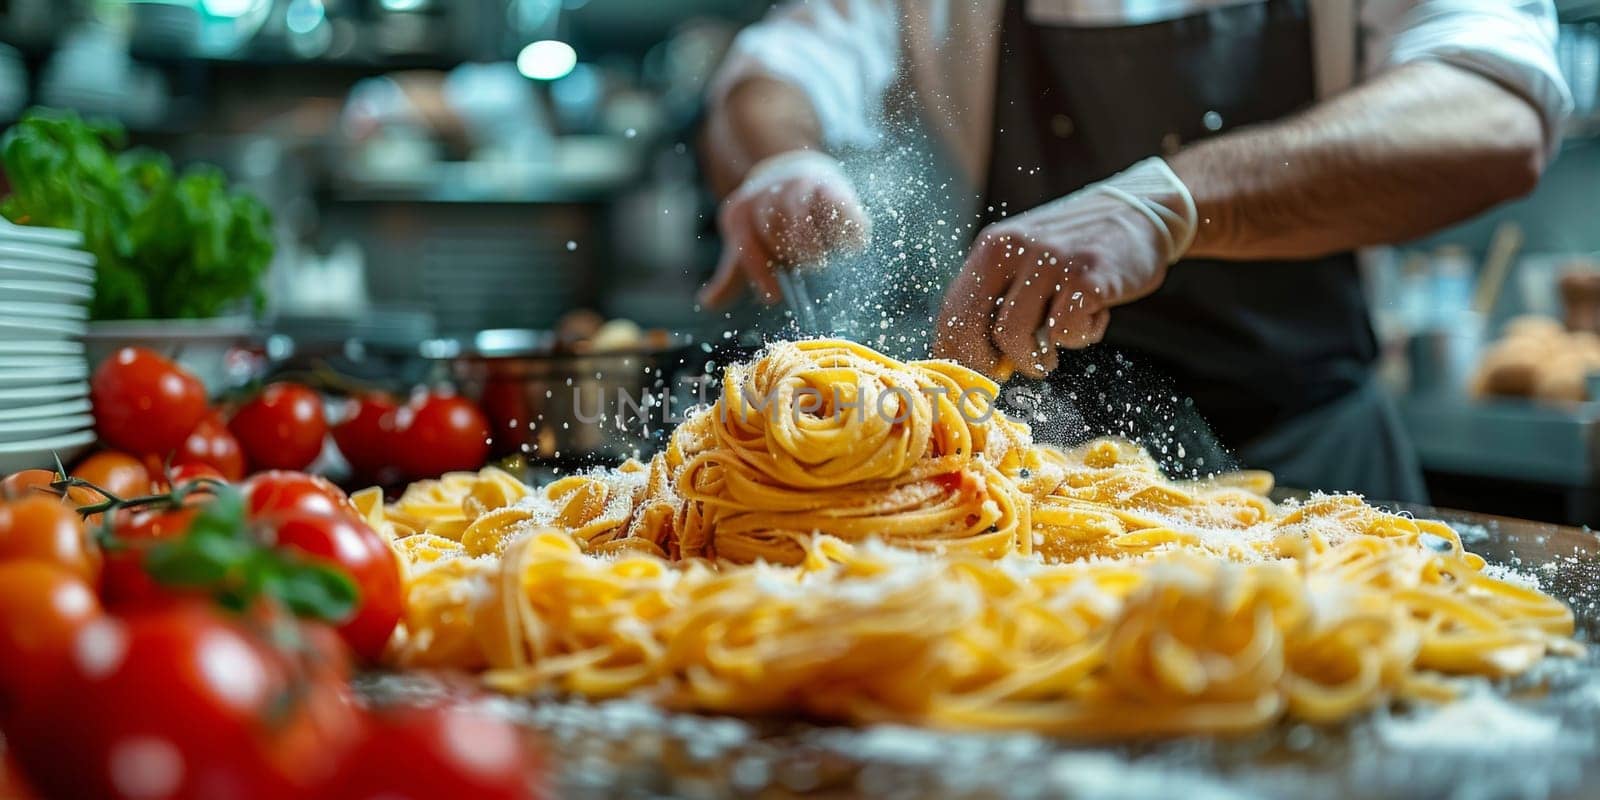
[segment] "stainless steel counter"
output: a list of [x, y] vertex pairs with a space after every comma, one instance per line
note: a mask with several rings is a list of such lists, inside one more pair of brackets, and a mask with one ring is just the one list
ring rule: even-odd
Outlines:
[[1513, 399], [1474, 401], [1457, 395], [1402, 395], [1399, 404], [1404, 423], [1417, 450], [1433, 501], [1446, 505], [1600, 528], [1600, 402], [1560, 406]]
[[1407, 395], [1399, 398], [1401, 414], [1426, 469], [1458, 474], [1546, 483], [1562, 487], [1591, 488], [1600, 485], [1600, 402], [1566, 406], [1547, 405], [1518, 400], [1476, 401], [1453, 395]]

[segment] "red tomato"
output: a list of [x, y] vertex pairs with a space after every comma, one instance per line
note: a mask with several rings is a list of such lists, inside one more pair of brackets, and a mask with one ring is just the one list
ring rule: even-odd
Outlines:
[[153, 487], [150, 470], [139, 459], [125, 453], [109, 450], [105, 450], [93, 454], [82, 461], [72, 471], [73, 476], [89, 482], [102, 489], [124, 499], [142, 496], [150, 493]]
[[37, 494], [41, 494], [62, 499], [62, 503], [72, 508], [95, 504], [105, 499], [102, 495], [84, 487], [70, 487], [64, 496], [50, 486], [58, 477], [53, 470], [37, 469], [29, 469], [13, 473], [0, 480], [0, 501], [18, 499]]
[[308, 673], [301, 679], [304, 693], [300, 702], [301, 707], [288, 724], [281, 727], [269, 755], [279, 770], [290, 776], [298, 791], [294, 796], [303, 797], [328, 780], [338, 768], [343, 756], [360, 738], [364, 730], [365, 717], [346, 679], [330, 671]]
[[115, 527], [115, 533], [118, 539], [128, 544], [148, 543], [178, 536], [186, 532], [200, 508], [192, 505], [184, 508], [152, 508], [141, 510], [120, 512]]
[[391, 397], [378, 394], [369, 394], [349, 399], [344, 418], [334, 427], [332, 433], [338, 448], [357, 475], [368, 476], [376, 475], [391, 465], [397, 436], [396, 415], [399, 406]]
[[80, 576], [48, 563], [36, 561], [0, 561], [0, 714], [9, 714], [21, 698], [35, 696], [48, 688], [48, 683], [58, 675], [71, 641], [80, 627], [101, 615], [101, 608], [93, 590]]
[[36, 493], [55, 493], [51, 486], [56, 478], [56, 473], [51, 470], [39, 469], [28, 469], [8, 474], [0, 483], [0, 500], [18, 499]]
[[401, 615], [403, 602], [398, 561], [388, 543], [364, 523], [347, 515], [309, 513], [303, 510], [288, 512], [268, 519], [268, 541], [278, 548], [297, 551], [340, 568], [355, 582], [359, 592], [358, 605], [353, 615], [338, 625], [338, 631], [357, 656], [371, 663], [380, 659]]
[[534, 421], [539, 412], [531, 409], [522, 380], [509, 377], [490, 378], [475, 399], [480, 409], [491, 423], [492, 451], [495, 455], [506, 456], [519, 454], [524, 440], [523, 436], [528, 430], [525, 426]]
[[347, 681], [354, 672], [354, 663], [350, 649], [334, 627], [328, 624], [312, 620], [298, 620], [299, 631], [305, 646], [301, 661], [308, 672], [326, 676], [341, 682]]
[[206, 412], [206, 390], [198, 379], [168, 359], [143, 348], [122, 348], [96, 369], [91, 381], [91, 397], [97, 430], [102, 440], [113, 447], [139, 455], [163, 456], [177, 450]]
[[536, 760], [529, 746], [512, 723], [468, 706], [445, 706], [375, 712], [369, 733], [344, 760], [338, 774], [319, 795], [326, 800], [428, 800], [432, 798], [473, 798], [477, 800], [527, 800], [540, 797]]
[[[5, 753], [3, 759], [0, 759], [0, 798], [7, 800], [36, 800], [39, 796], [26, 782], [21, 772], [20, 767], [9, 753]], [[0, 747], [2, 753], [4, 747]]]
[[244, 622], [251, 630], [262, 631], [291, 632], [292, 636], [278, 637], [285, 639], [283, 655], [301, 671], [308, 675], [336, 678], [342, 682], [352, 675], [354, 666], [350, 650], [333, 626], [323, 622], [298, 618], [286, 607], [274, 600], [264, 600], [251, 606], [244, 614]]
[[240, 443], [229, 429], [220, 412], [213, 411], [200, 421], [189, 434], [173, 458], [174, 467], [186, 465], [202, 465], [211, 467], [223, 478], [229, 481], [241, 480], [245, 474], [245, 459]]
[[298, 470], [309, 466], [320, 453], [327, 430], [320, 397], [309, 388], [293, 383], [278, 383], [267, 386], [262, 393], [239, 409], [228, 424], [229, 429], [238, 440], [246, 459], [253, 468]]
[[101, 558], [99, 550], [89, 539], [76, 511], [50, 496], [40, 494], [0, 504], [0, 562], [19, 560], [45, 561], [68, 571], [91, 583], [98, 578]]
[[106, 606], [116, 610], [159, 608], [165, 607], [186, 596], [183, 592], [160, 585], [145, 571], [143, 561], [145, 553], [156, 544], [185, 534], [198, 510], [192, 507], [181, 509], [153, 509], [120, 514], [113, 532], [124, 547], [107, 553], [101, 579], [101, 595]]
[[287, 471], [271, 471], [255, 474], [244, 483], [242, 489], [248, 514], [253, 517], [269, 516], [289, 512], [347, 515], [358, 519], [359, 513], [342, 490], [324, 478], [303, 473]]
[[205, 606], [186, 604], [125, 617], [104, 616], [78, 631], [61, 678], [40, 700], [25, 702], [14, 740], [26, 775], [46, 796], [124, 798], [282, 798], [298, 796], [306, 775], [289, 769], [276, 751], [283, 743], [280, 734], [297, 713], [291, 681], [295, 675], [285, 661], [238, 623]]
[[219, 482], [228, 483], [227, 479], [214, 467], [208, 464], [194, 463], [173, 466], [167, 470], [167, 475], [171, 480], [171, 484], [159, 479], [153, 482], [153, 490], [157, 493], [169, 493], [176, 487], [180, 487], [200, 479], [208, 479]]
[[213, 465], [201, 463], [187, 463], [174, 466], [170, 474], [174, 486], [181, 486], [199, 479], [209, 479], [221, 482], [227, 482], [228, 478]]
[[335, 630], [324, 623], [296, 619], [287, 609], [275, 602], [259, 602], [247, 611], [242, 624], [265, 640], [279, 644], [278, 661], [297, 682], [293, 685], [302, 693], [298, 710], [283, 724], [275, 727], [276, 741], [271, 753], [273, 762], [289, 774], [298, 776], [297, 783], [308, 787], [326, 781], [338, 766], [339, 759], [363, 734], [364, 715], [357, 711], [358, 704], [348, 683], [353, 670], [350, 651]]
[[410, 477], [433, 477], [449, 471], [476, 470], [482, 467], [489, 452], [489, 427], [486, 419], [476, 406], [464, 398], [432, 392], [415, 400], [396, 414], [402, 445], [393, 456]]

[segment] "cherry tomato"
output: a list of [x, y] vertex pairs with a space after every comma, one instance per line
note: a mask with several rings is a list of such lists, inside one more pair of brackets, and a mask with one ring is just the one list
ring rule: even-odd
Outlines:
[[56, 474], [53, 470], [37, 469], [26, 469], [7, 475], [0, 483], [0, 500], [18, 499], [36, 493], [56, 494], [50, 485], [56, 480]]
[[512, 723], [467, 706], [444, 706], [375, 712], [369, 733], [344, 760], [338, 774], [320, 794], [326, 800], [425, 800], [429, 798], [474, 798], [478, 800], [526, 800], [539, 797], [537, 763], [527, 743]]
[[293, 713], [291, 673], [284, 662], [239, 623], [206, 606], [187, 604], [124, 617], [104, 616], [78, 630], [63, 675], [40, 700], [25, 702], [14, 740], [26, 775], [46, 796], [122, 798], [281, 798], [297, 796], [294, 778], [273, 755], [286, 711]]
[[0, 480], [0, 501], [18, 499], [37, 494], [60, 498], [63, 504], [73, 509], [101, 502], [105, 498], [98, 493], [84, 487], [70, 487], [64, 495], [53, 488], [52, 484], [57, 480], [57, 474], [53, 470], [37, 469], [30, 469], [13, 473]]
[[253, 475], [242, 486], [247, 512], [254, 518], [298, 511], [321, 514], [347, 515], [359, 519], [359, 513], [344, 492], [325, 478], [293, 471], [270, 471]]
[[37, 800], [38, 794], [27, 784], [19, 766], [10, 753], [4, 753], [4, 757], [0, 761], [0, 798], [7, 800]]
[[523, 382], [519, 377], [492, 377], [484, 383], [476, 399], [479, 408], [490, 422], [492, 453], [499, 456], [512, 456], [522, 453], [523, 435], [529, 429], [522, 427], [535, 420], [540, 411], [534, 409], [527, 398]]
[[431, 393], [420, 397], [397, 412], [396, 421], [403, 445], [393, 455], [405, 472], [416, 478], [436, 476], [450, 471], [476, 470], [482, 467], [489, 451], [489, 427], [486, 419], [476, 406], [464, 398], [445, 394]]
[[151, 547], [185, 533], [198, 512], [196, 507], [179, 509], [152, 509], [122, 513], [117, 519], [113, 532], [124, 547], [107, 553], [100, 583], [102, 599], [107, 607], [117, 610], [163, 608], [192, 595], [158, 584], [144, 569], [144, 555]]
[[101, 614], [100, 605], [92, 588], [82, 577], [52, 564], [38, 561], [0, 561], [0, 714], [9, 714], [21, 698], [40, 694], [58, 674], [73, 637], [80, 628]]
[[224, 483], [228, 482], [224, 475], [216, 468], [208, 464], [196, 463], [188, 463], [173, 466], [169, 469], [167, 475], [171, 480], [171, 485], [160, 479], [154, 482], [154, 491], [161, 493], [171, 492], [174, 487], [180, 487], [200, 479], [208, 479]]
[[168, 359], [143, 348], [130, 347], [119, 350], [96, 369], [91, 381], [91, 397], [97, 430], [102, 440], [112, 447], [139, 455], [165, 455], [177, 450], [206, 412], [206, 390], [198, 379]]
[[349, 649], [331, 626], [319, 622], [296, 619], [286, 608], [275, 602], [263, 601], [247, 609], [242, 624], [265, 641], [276, 642], [278, 662], [294, 681], [293, 686], [300, 692], [298, 706], [290, 716], [275, 728], [276, 741], [271, 753], [273, 763], [306, 787], [326, 781], [338, 767], [339, 759], [362, 736], [364, 720], [348, 681], [354, 669]]
[[346, 679], [329, 672], [314, 672], [302, 678], [301, 707], [289, 721], [278, 729], [274, 746], [269, 753], [272, 762], [280, 771], [289, 776], [299, 791], [295, 796], [302, 797], [327, 781], [337, 770], [345, 752], [359, 740], [364, 731], [365, 718]]
[[16, 560], [39, 560], [56, 565], [92, 583], [98, 579], [101, 557], [98, 547], [88, 539], [83, 524], [75, 510], [62, 504], [59, 499], [42, 494], [0, 504], [0, 562]]
[[403, 605], [398, 561], [387, 542], [363, 522], [347, 515], [310, 513], [302, 510], [289, 512], [266, 519], [268, 540], [276, 547], [299, 552], [342, 569], [356, 584], [359, 594], [358, 605], [352, 616], [337, 626], [339, 633], [357, 656], [369, 662], [375, 662], [380, 658], [401, 616]]
[[320, 397], [309, 388], [293, 383], [278, 383], [267, 386], [263, 392], [240, 408], [229, 423], [229, 429], [237, 439], [248, 462], [253, 468], [298, 470], [309, 466], [321, 451], [327, 428]]
[[129, 544], [159, 541], [178, 536], [186, 532], [199, 510], [198, 506], [190, 505], [184, 508], [152, 508], [134, 511], [123, 511], [118, 518], [114, 530], [118, 539]]
[[339, 449], [357, 475], [374, 476], [391, 466], [397, 434], [396, 415], [399, 406], [391, 397], [378, 394], [368, 394], [349, 399], [343, 419], [333, 429], [332, 434]]
[[174, 486], [180, 486], [203, 478], [226, 483], [229, 480], [222, 472], [212, 465], [203, 463], [186, 463], [177, 465], [172, 469], [170, 475]]
[[204, 465], [213, 468], [219, 476], [229, 481], [238, 481], [245, 476], [245, 459], [240, 443], [229, 429], [220, 412], [213, 411], [201, 420], [189, 434], [173, 458], [173, 466], [194, 465]]
[[[65, 507], [74, 510], [101, 503], [106, 499], [104, 495], [87, 487], [77, 486], [68, 487], [64, 492], [56, 490], [52, 485], [57, 479], [57, 473], [51, 470], [33, 469], [15, 473], [0, 481], [0, 500], [19, 499], [35, 495], [53, 498]], [[98, 513], [85, 517], [85, 523], [93, 530], [93, 526], [99, 523], [102, 515]]]
[[150, 470], [138, 459], [125, 453], [107, 450], [95, 453], [78, 464], [72, 472], [73, 476], [89, 482], [112, 494], [125, 499], [141, 496], [150, 492], [153, 487]]
[[277, 601], [263, 599], [244, 611], [243, 620], [248, 629], [264, 633], [275, 632], [278, 639], [285, 639], [282, 655], [305, 674], [347, 680], [353, 673], [352, 653], [334, 627], [330, 624], [314, 620], [297, 618], [289, 609]]
[[353, 655], [336, 628], [328, 624], [312, 620], [298, 620], [299, 629], [305, 648], [302, 654], [302, 663], [308, 672], [329, 677], [341, 682], [346, 681], [352, 676], [354, 669]]

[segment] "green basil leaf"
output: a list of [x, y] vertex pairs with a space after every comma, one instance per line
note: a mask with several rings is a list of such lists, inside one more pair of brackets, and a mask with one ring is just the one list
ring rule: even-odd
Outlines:
[[182, 539], [158, 545], [145, 556], [145, 568], [156, 581], [165, 585], [200, 587], [230, 583], [243, 579], [247, 581], [261, 558], [262, 546], [251, 539], [247, 532], [242, 495], [231, 487], [218, 487], [213, 498], [200, 508]]
[[0, 201], [0, 215], [20, 224], [73, 228], [85, 234], [85, 248], [97, 256], [96, 290], [90, 313], [96, 318], [164, 318], [216, 316], [246, 300], [261, 303], [261, 282], [275, 246], [269, 215], [255, 198], [231, 190], [224, 174], [212, 167], [196, 167], [177, 174], [167, 156], [144, 150], [125, 151], [126, 133], [116, 124], [85, 121], [74, 113], [34, 108], [0, 137], [0, 165], [4, 170], [11, 193]]
[[253, 554], [248, 544], [215, 538], [208, 539], [189, 536], [176, 542], [166, 543], [153, 548], [145, 555], [144, 566], [152, 578], [162, 585], [186, 587], [207, 587], [225, 583], [246, 567]]
[[214, 497], [202, 506], [192, 522], [188, 533], [189, 537], [204, 539], [209, 538], [244, 541], [249, 539], [242, 494], [234, 487], [218, 485], [214, 489]]
[[288, 564], [279, 575], [281, 583], [279, 599], [298, 616], [315, 618], [330, 622], [344, 622], [355, 611], [359, 600], [359, 591], [354, 582], [345, 572], [333, 567], [312, 563]]

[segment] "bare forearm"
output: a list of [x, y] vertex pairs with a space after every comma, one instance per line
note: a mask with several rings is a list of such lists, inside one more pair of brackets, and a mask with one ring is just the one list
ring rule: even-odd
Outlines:
[[1539, 115], [1526, 101], [1486, 79], [1442, 63], [1424, 62], [1404, 66], [1283, 122], [1242, 130], [1195, 145], [1168, 160], [1195, 197], [1200, 225], [1190, 256], [1246, 260], [1309, 257], [1361, 246], [1399, 241], [1419, 236], [1531, 191], [1543, 166], [1543, 132]]
[[799, 149], [819, 149], [822, 138], [818, 119], [805, 93], [791, 84], [772, 78], [758, 77], [744, 80], [737, 84], [711, 112], [702, 140], [702, 154], [712, 188], [721, 197], [736, 188], [752, 166], [768, 156]]

